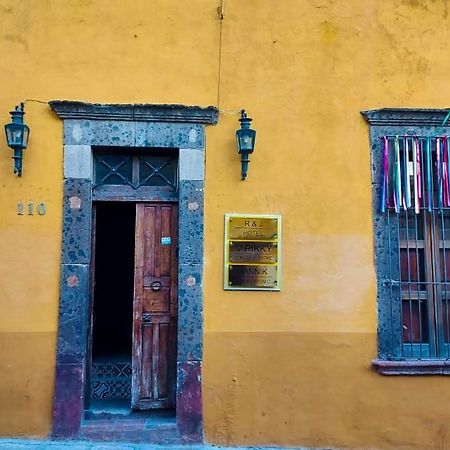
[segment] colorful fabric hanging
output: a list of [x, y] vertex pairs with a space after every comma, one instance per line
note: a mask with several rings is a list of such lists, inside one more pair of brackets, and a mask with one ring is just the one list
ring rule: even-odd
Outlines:
[[381, 205], [380, 209], [382, 213], [384, 213], [388, 204], [388, 196], [389, 186], [388, 182], [389, 178], [388, 149], [388, 140], [386, 136], [383, 136], [383, 156], [381, 178], [382, 176], [381, 185], [381, 200], [380, 205]]
[[431, 213], [434, 208], [450, 208], [450, 137], [444, 136], [422, 137], [405, 135], [401, 137], [396, 136], [382, 136], [381, 192], [380, 205], [380, 210], [383, 214], [387, 209], [392, 208], [397, 213], [411, 209], [418, 215], [422, 209]]
[[442, 197], [442, 178], [441, 171], [442, 167], [441, 162], [441, 150], [440, 139], [439, 136], [436, 140], [436, 172], [438, 187], [438, 205], [441, 210], [443, 206]]
[[442, 161], [443, 165], [442, 169], [443, 181], [443, 203], [444, 207], [448, 207], [450, 202], [449, 196], [448, 175], [448, 159], [447, 150], [446, 139], [442, 139], [441, 141], [442, 151]]
[[411, 177], [410, 166], [411, 165], [409, 153], [410, 152], [409, 147], [409, 141], [406, 135], [403, 140], [404, 143], [403, 148], [404, 154], [403, 159], [404, 159], [405, 189], [404, 188], [405, 196], [405, 209], [411, 207], [411, 188], [410, 181]]
[[431, 143], [431, 139], [429, 136], [426, 140], [426, 177], [427, 195], [428, 211], [432, 213], [433, 203], [433, 198], [432, 175], [432, 162]]
[[400, 157], [399, 140], [397, 135], [395, 138], [395, 164], [394, 162], [395, 180], [394, 203], [395, 212], [400, 212], [402, 194], [401, 191], [401, 176], [400, 161]]
[[418, 152], [417, 147], [417, 143], [415, 139], [413, 139], [413, 172], [414, 194], [414, 208], [417, 215], [419, 212], [419, 205], [418, 184], [418, 159], [417, 154]]
[[449, 137], [444, 137], [445, 143], [445, 149], [447, 164], [447, 173], [446, 171], [447, 176], [448, 194], [448, 205], [450, 208], [450, 158], [449, 151], [450, 153]]

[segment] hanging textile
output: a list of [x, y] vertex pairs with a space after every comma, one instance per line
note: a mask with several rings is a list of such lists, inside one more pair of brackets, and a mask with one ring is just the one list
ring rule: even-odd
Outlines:
[[416, 214], [425, 211], [431, 212], [435, 209], [450, 208], [450, 145], [448, 136], [428, 137], [406, 135], [402, 136], [396, 135], [394, 136], [382, 136], [381, 188], [380, 193], [380, 210], [383, 214], [389, 207], [399, 214], [401, 210], [413, 209]]

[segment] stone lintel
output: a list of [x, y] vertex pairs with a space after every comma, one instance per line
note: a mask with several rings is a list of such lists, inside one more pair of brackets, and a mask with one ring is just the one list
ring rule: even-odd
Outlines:
[[213, 106], [204, 107], [194, 106], [188, 106], [173, 104], [95, 104], [78, 101], [58, 100], [49, 101], [50, 108], [62, 119], [87, 119], [112, 121], [116, 120], [129, 121], [168, 122], [192, 123], [203, 124], [216, 124], [218, 120], [218, 109]]
[[[380, 109], [361, 111], [361, 113], [367, 122], [373, 126], [442, 126], [443, 122], [450, 110], [450, 108], [444, 109], [405, 108], [383, 108]], [[447, 120], [445, 126], [450, 127], [450, 120]]]

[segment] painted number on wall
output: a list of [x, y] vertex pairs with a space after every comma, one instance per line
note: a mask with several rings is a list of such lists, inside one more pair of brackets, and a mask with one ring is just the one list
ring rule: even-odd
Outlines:
[[31, 201], [27, 203], [29, 204], [25, 204], [21, 201], [19, 201], [17, 205], [17, 215], [33, 215], [36, 213], [41, 216], [46, 214], [46, 204], [43, 202], [38, 203], [35, 207], [34, 203]]

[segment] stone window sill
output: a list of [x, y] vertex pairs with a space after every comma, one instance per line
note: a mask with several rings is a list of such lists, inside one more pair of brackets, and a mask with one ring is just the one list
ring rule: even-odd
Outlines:
[[378, 359], [372, 360], [372, 365], [379, 374], [386, 375], [450, 375], [450, 360], [422, 360], [394, 361]]

